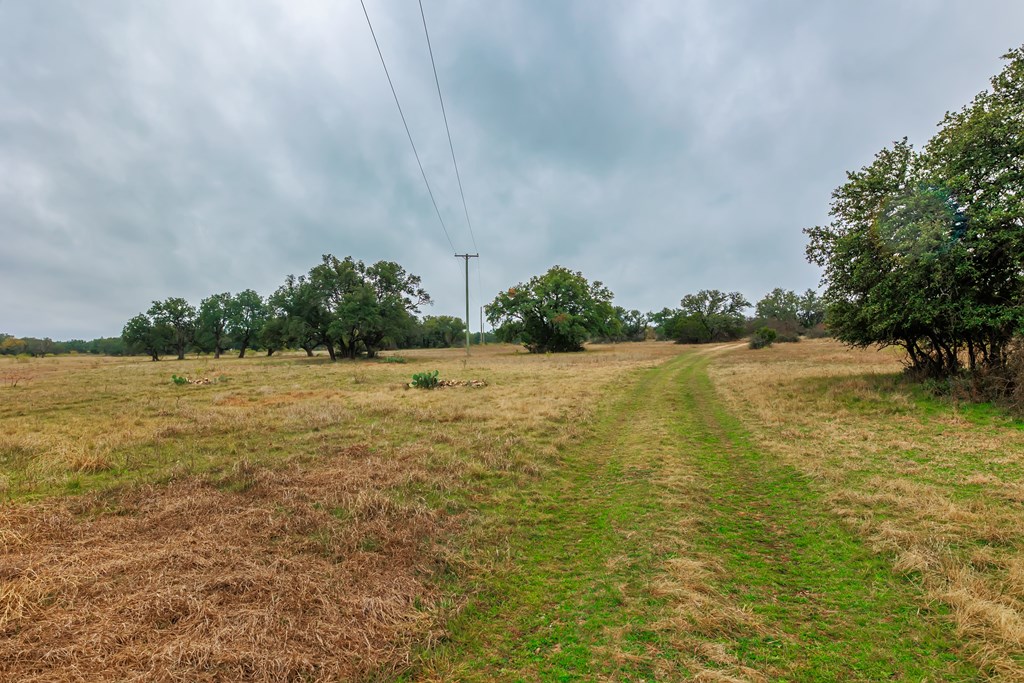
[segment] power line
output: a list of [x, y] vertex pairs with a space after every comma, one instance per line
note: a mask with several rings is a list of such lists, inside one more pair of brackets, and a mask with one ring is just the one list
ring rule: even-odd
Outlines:
[[435, 82], [449, 143], [452, 158], [457, 178], [466, 219], [474, 249], [474, 251], [479, 251], [476, 243], [472, 225], [470, 218], [454, 150], [449, 124], [447, 118], [437, 71], [426, 21], [422, 0], [419, 0], [420, 11], [433, 71], [435, 78]]
[[362, 8], [390, 87], [418, 165], [427, 190], [446, 238], [453, 252], [456, 251], [440, 213], [434, 195], [430, 186], [403, 111], [384, 59], [367, 11], [364, 0], [360, 0]]

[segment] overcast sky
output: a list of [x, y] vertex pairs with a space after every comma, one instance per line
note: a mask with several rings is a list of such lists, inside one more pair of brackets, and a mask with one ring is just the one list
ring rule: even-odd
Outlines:
[[[818, 285], [819, 273], [803, 259], [803, 228], [826, 221], [830, 191], [882, 147], [905, 135], [921, 146], [946, 111], [966, 104], [1001, 67], [1000, 55], [1024, 42], [1024, 3], [1008, 0], [755, 1], [423, 0], [476, 244], [465, 223], [416, 0], [365, 0], [454, 247], [482, 253], [471, 271], [473, 328], [481, 306], [502, 289], [561, 264], [607, 284], [625, 308], [660, 309], [701, 288], [740, 290], [753, 301], [775, 286], [801, 290]], [[0, 332], [60, 339], [111, 336], [153, 300], [180, 295], [196, 304], [211, 293], [252, 288], [269, 295], [289, 273], [305, 273], [327, 253], [370, 261], [395, 260], [420, 277], [436, 303], [424, 313], [463, 315], [463, 277], [427, 194], [357, 0], [0, 0]]]

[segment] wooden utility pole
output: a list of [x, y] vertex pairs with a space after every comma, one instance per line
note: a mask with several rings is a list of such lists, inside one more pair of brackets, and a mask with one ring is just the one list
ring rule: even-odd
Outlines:
[[466, 328], [466, 338], [465, 342], [467, 356], [470, 352], [470, 342], [469, 311], [470, 311], [469, 300], [468, 269], [469, 258], [480, 258], [478, 253], [471, 254], [467, 253], [465, 254], [455, 254], [455, 257], [464, 259], [465, 265], [465, 284], [466, 306], [466, 314], [465, 318]]

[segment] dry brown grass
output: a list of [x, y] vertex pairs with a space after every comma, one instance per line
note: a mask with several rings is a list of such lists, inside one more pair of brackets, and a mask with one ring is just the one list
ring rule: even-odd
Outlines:
[[1024, 525], [1024, 445], [1020, 429], [1004, 422], [972, 419], [972, 413], [936, 403], [898, 381], [899, 359], [893, 352], [851, 351], [831, 341], [819, 340], [777, 346], [763, 351], [738, 351], [715, 360], [709, 374], [727, 405], [751, 428], [760, 447], [809, 474], [836, 514], [881, 552], [892, 556], [895, 571], [908, 573], [920, 581], [930, 598], [949, 607], [959, 634], [972, 643], [973, 660], [997, 679], [1024, 680], [1024, 583], [1024, 551], [1019, 534]]
[[[35, 360], [16, 368], [32, 380], [0, 387], [0, 495], [7, 499], [0, 512], [0, 678], [32, 681], [117, 680], [329, 680], [383, 677], [404, 667], [416, 649], [442, 636], [446, 618], [461, 605], [441, 589], [446, 575], [474, 571], [478, 548], [446, 546], [455, 539], [472, 539], [473, 508], [503, 486], [538, 476], [557, 463], [560, 451], [587, 435], [591, 418], [612, 385], [634, 369], [653, 365], [679, 352], [672, 344], [639, 344], [597, 348], [582, 355], [518, 356], [511, 347], [487, 347], [467, 359], [458, 351], [408, 352], [408, 364], [340, 363], [297, 357], [160, 362], [72, 357]], [[445, 379], [485, 379], [487, 387], [416, 391], [402, 388], [413, 372], [437, 368]], [[170, 374], [216, 378], [212, 385], [174, 386]], [[14, 368], [12, 360], [0, 359], [0, 373]]]

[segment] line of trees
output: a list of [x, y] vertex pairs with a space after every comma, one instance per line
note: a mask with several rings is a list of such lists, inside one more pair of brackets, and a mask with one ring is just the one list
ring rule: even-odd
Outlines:
[[[808, 289], [802, 294], [776, 287], [753, 306], [740, 292], [725, 292], [713, 289], [685, 295], [676, 309], [665, 308], [648, 316], [657, 338], [674, 340], [680, 343], [701, 343], [734, 341], [766, 326], [776, 333], [774, 340], [796, 342], [803, 336], [823, 336], [825, 312], [822, 300], [814, 290]], [[754, 316], [748, 316], [746, 312], [752, 307], [756, 310]]]
[[640, 341], [647, 339], [673, 340], [682, 343], [702, 343], [735, 340], [757, 328], [769, 327], [779, 341], [798, 341], [802, 334], [823, 334], [824, 302], [813, 289], [801, 294], [776, 287], [757, 303], [756, 314], [752, 319], [744, 313], [752, 306], [740, 292], [705, 290], [683, 296], [679, 308], [647, 313], [613, 306], [613, 293], [600, 282], [590, 282], [579, 272], [555, 265], [549, 271], [501, 292], [484, 310], [500, 341], [520, 343], [531, 352], [580, 351], [586, 341], [607, 342]]
[[[63, 341], [0, 334], [0, 355], [40, 356], [73, 353], [112, 355], [145, 354], [156, 360], [171, 354], [182, 360], [188, 352], [211, 353], [216, 358], [232, 350], [242, 359], [249, 351], [258, 350], [270, 355], [282, 349], [302, 349], [311, 357], [316, 349], [325, 349], [331, 357], [373, 356], [383, 348], [446, 348], [462, 345], [467, 327], [461, 318], [446, 315], [417, 317], [414, 313], [429, 299], [419, 286], [419, 279], [389, 261], [368, 266], [350, 258], [339, 260], [329, 254], [306, 275], [290, 276], [266, 299], [253, 290], [209, 295], [196, 306], [177, 296], [158, 301], [126, 323], [120, 337]], [[777, 341], [797, 341], [801, 335], [822, 335], [823, 301], [812, 289], [802, 295], [776, 288], [756, 304], [756, 315], [750, 318], [742, 312], [751, 306], [739, 293], [705, 290], [683, 297], [680, 308], [649, 312], [612, 305], [612, 293], [599, 282], [590, 283], [579, 273], [557, 266], [545, 274], [501, 293], [486, 310], [494, 330], [485, 334], [483, 341], [521, 343], [533, 352], [582, 350], [584, 342], [616, 343], [659, 339], [688, 343], [736, 340], [766, 325], [777, 332]], [[481, 335], [473, 333], [470, 343], [479, 344]]]
[[1000, 372], [1007, 367], [1014, 338], [1024, 330], [1024, 51], [1023, 46], [1005, 55], [1006, 67], [991, 80], [991, 86], [959, 111], [947, 113], [934, 137], [919, 152], [904, 139], [879, 152], [872, 163], [847, 175], [847, 182], [833, 192], [829, 224], [808, 229], [807, 259], [823, 269], [824, 294], [830, 330], [840, 339], [853, 346], [897, 346], [905, 349], [912, 370], [925, 377], [949, 377], [964, 369]]
[[119, 356], [127, 352], [123, 341], [120, 337], [100, 338], [89, 340], [74, 339], [66, 341], [55, 341], [50, 338], [20, 337], [5, 333], [0, 333], [0, 355], [25, 355], [35, 357], [76, 353], [77, 354], [87, 354]]
[[[146, 312], [137, 314], [125, 324], [120, 337], [65, 342], [0, 334], [0, 354], [42, 356], [73, 352], [111, 355], [144, 354], [156, 361], [169, 354], [183, 360], [188, 352], [211, 353], [216, 359], [231, 349], [241, 358], [254, 349], [271, 355], [282, 349], [302, 349], [311, 357], [316, 349], [325, 349], [331, 358], [374, 356], [383, 348], [444, 348], [461, 345], [467, 331], [464, 321], [456, 316], [415, 316], [430, 299], [417, 276], [409, 274], [398, 263], [382, 261], [369, 266], [348, 256], [342, 260], [328, 254], [305, 275], [289, 275], [278, 289], [266, 298], [251, 289], [209, 295], [196, 306], [179, 296], [153, 302]], [[766, 325], [776, 331], [779, 341], [797, 341], [800, 335], [821, 333], [824, 312], [822, 299], [811, 289], [802, 295], [776, 288], [757, 303], [754, 318], [743, 314], [751, 305], [740, 293], [705, 290], [682, 297], [680, 308], [647, 313], [612, 305], [613, 293], [600, 282], [590, 283], [582, 274], [557, 265], [544, 274], [502, 292], [485, 310], [494, 330], [485, 335], [485, 341], [520, 343], [532, 352], [579, 351], [587, 341], [600, 343], [660, 340], [694, 343], [734, 340]], [[473, 334], [470, 343], [480, 343], [479, 334]]]
[[351, 257], [340, 259], [328, 253], [306, 275], [288, 275], [282, 285], [266, 299], [250, 288], [234, 295], [227, 292], [209, 295], [196, 307], [178, 296], [154, 302], [148, 310], [127, 321], [121, 336], [130, 352], [148, 354], [154, 361], [167, 354], [182, 359], [192, 350], [220, 355], [232, 348], [243, 358], [249, 349], [262, 349], [269, 355], [286, 348], [304, 349], [310, 357], [317, 348], [326, 349], [332, 361], [340, 357], [375, 356], [382, 348], [448, 347], [464, 338], [465, 322], [450, 316], [426, 316], [421, 320], [414, 314], [431, 301], [418, 276], [411, 274], [395, 262], [383, 261], [368, 265]]

